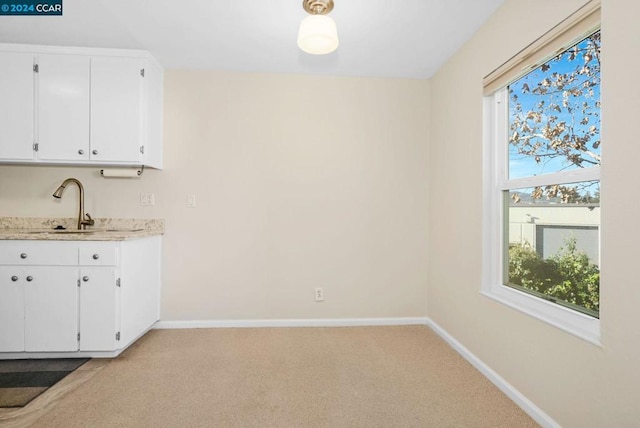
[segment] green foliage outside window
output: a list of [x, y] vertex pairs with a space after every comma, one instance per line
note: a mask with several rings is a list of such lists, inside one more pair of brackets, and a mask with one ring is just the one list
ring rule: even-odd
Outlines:
[[600, 274], [599, 267], [590, 261], [586, 253], [577, 249], [575, 237], [566, 239], [563, 247], [552, 257], [545, 259], [541, 256], [527, 243], [510, 247], [509, 252], [509, 283], [536, 292], [550, 300], [567, 303], [582, 308], [586, 309], [586, 313], [597, 316], [599, 309], [599, 296]]

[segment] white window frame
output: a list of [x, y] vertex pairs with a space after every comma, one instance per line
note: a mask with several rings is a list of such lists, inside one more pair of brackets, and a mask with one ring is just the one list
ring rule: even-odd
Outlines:
[[505, 226], [503, 192], [507, 190], [536, 187], [551, 184], [562, 184], [595, 180], [600, 181], [600, 166], [508, 180], [508, 87], [503, 87], [492, 94], [484, 97], [483, 104], [484, 122], [483, 147], [483, 184], [484, 192], [483, 203], [483, 277], [481, 294], [596, 345], [600, 345], [600, 320], [590, 316], [513, 288], [503, 284], [505, 240], [504, 224]]

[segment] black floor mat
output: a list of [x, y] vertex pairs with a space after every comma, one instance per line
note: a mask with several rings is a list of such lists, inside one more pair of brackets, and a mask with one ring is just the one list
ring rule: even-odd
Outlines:
[[88, 358], [80, 359], [43, 359], [21, 360], [0, 360], [0, 407], [23, 407], [47, 389], [55, 384], [86, 362]]

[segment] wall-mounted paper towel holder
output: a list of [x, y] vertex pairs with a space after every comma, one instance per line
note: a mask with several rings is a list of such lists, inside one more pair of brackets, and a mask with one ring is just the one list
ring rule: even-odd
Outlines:
[[142, 176], [144, 169], [144, 164], [140, 168], [119, 168], [101, 169], [100, 172], [101, 176], [105, 178], [139, 178]]

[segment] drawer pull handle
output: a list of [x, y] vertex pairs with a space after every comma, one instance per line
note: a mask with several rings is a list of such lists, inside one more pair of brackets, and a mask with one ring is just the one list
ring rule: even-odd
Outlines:
[[21, 259], [25, 259], [27, 258], [27, 254], [25, 253], [21, 253], [20, 256]]
[[82, 278], [84, 282], [88, 282], [89, 281], [89, 277], [87, 276], [83, 276], [83, 278]]
[[81, 155], [85, 154], [84, 153], [84, 150], [80, 149], [79, 151], [78, 149], [78, 154]]
[[11, 277], [11, 280], [14, 282], [18, 281], [19, 278], [18, 277], [14, 275], [14, 276]]
[[29, 283], [30, 282], [33, 280], [33, 277], [31, 276], [27, 276], [26, 279]]
[[98, 155], [98, 150], [93, 150], [92, 153], [94, 155]]
[[94, 260], [98, 260], [100, 256], [98, 255], [100, 254], [93, 254], [93, 256], [92, 256]]

